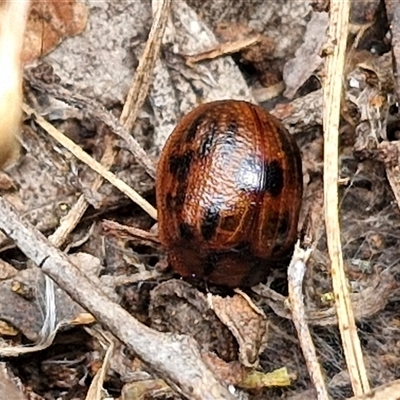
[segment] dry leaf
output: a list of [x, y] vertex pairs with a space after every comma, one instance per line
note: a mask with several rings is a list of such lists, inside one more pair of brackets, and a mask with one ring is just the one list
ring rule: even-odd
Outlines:
[[66, 38], [72, 36], [77, 35], [85, 29], [88, 18], [88, 8], [82, 3], [75, 1], [71, 1], [65, 2], [44, 0], [39, 2], [33, 2], [28, 20], [25, 37], [23, 56], [22, 54], [23, 63], [29, 63], [42, 56], [48, 53]]
[[267, 319], [263, 312], [256, 307], [247, 296], [237, 294], [232, 297], [210, 296], [213, 308], [220, 320], [225, 324], [235, 337], [239, 345], [239, 358], [243, 365], [250, 367], [258, 366], [258, 356], [265, 342], [267, 334]]

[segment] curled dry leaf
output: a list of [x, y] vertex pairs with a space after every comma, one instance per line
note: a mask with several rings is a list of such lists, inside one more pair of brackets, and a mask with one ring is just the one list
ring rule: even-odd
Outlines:
[[257, 366], [258, 362], [258, 357], [265, 344], [267, 335], [267, 320], [265, 315], [262, 310], [258, 309], [247, 296], [240, 294], [236, 294], [232, 297], [223, 297], [210, 295], [209, 299], [215, 312], [220, 320], [225, 324], [235, 337], [239, 345], [239, 357], [242, 364], [249, 367]]
[[88, 17], [88, 8], [82, 3], [78, 1], [73, 1], [63, 2], [57, 1], [46, 0], [38, 2], [33, 2], [28, 19], [24, 43], [24, 49], [22, 57], [24, 63], [28, 63], [48, 53], [64, 39], [71, 36], [77, 35], [85, 29]]
[[391, 142], [387, 141], [383, 141], [385, 142], [380, 143], [379, 150], [380, 151], [379, 155], [379, 159], [383, 161], [387, 169], [388, 168], [396, 168], [398, 169], [400, 157], [399, 158], [400, 153], [399, 142], [397, 141]]

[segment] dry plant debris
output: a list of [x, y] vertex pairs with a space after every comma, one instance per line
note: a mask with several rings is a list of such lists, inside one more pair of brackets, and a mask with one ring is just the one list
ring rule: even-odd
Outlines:
[[[19, 161], [0, 175], [0, 329], [2, 362], [0, 374], [1, 398], [30, 399], [97, 399], [104, 395], [114, 399], [306, 399], [399, 399], [399, 242], [400, 211], [398, 82], [400, 61], [400, 4], [391, 0], [314, 2], [314, 10], [308, 2], [247, 0], [226, 3], [199, 0], [173, 1], [156, 2], [73, 2], [63, 5], [50, 1], [35, 3], [28, 21], [28, 35], [25, 44], [24, 117], [21, 139], [23, 149]], [[244, 293], [232, 293], [220, 288], [199, 288], [170, 276], [154, 227], [154, 183], [156, 160], [164, 141], [182, 115], [199, 103], [223, 98], [260, 99], [294, 134], [302, 150], [305, 190], [300, 228], [302, 242], [312, 250], [308, 261], [294, 257], [288, 286], [286, 271], [276, 271], [266, 282]], [[340, 6], [351, 5], [347, 37], [335, 20]], [[327, 86], [339, 76], [334, 95], [327, 102]], [[336, 251], [332, 251], [332, 232], [336, 233]], [[342, 262], [336, 262], [333, 253], [342, 254]], [[324, 202], [324, 183], [330, 186]], [[330, 124], [327, 112], [335, 114]]]
[[31, 8], [27, 24], [24, 47], [22, 55], [22, 59], [24, 63], [32, 62], [38, 58], [47, 54], [66, 38], [80, 34], [85, 29], [88, 17], [88, 9], [86, 5], [78, 1], [60, 2], [46, 0], [38, 2], [32, 2]]

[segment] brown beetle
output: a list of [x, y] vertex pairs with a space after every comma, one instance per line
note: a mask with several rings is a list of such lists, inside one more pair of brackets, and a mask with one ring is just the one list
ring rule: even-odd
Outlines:
[[301, 158], [299, 149], [294, 139], [277, 119], [260, 107], [244, 101], [224, 100], [201, 105], [183, 117], [167, 141], [161, 154], [158, 166], [156, 189], [160, 240], [167, 251], [169, 264], [178, 275], [228, 287], [250, 286], [260, 282], [267, 276], [271, 266], [278, 264], [292, 252], [297, 236], [297, 228], [303, 188]]

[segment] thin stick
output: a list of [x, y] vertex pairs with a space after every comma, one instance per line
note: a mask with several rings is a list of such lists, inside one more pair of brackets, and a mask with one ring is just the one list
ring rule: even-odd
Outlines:
[[324, 98], [325, 102], [324, 115], [324, 202], [328, 249], [331, 262], [331, 269], [332, 279], [339, 324], [346, 362], [349, 372], [352, 387], [355, 395], [361, 395], [369, 391], [369, 384], [365, 367], [349, 294], [348, 285], [344, 270], [340, 234], [340, 228], [338, 212], [338, 144], [341, 94], [342, 86], [342, 75], [344, 70], [350, 5], [350, 0], [331, 0], [330, 7], [329, 46], [333, 52], [327, 56], [326, 71], [326, 79], [324, 87]]
[[[89, 204], [84, 195], [81, 195], [78, 200], [73, 206], [65, 218], [63, 218], [60, 225], [54, 233], [48, 239], [57, 247], [61, 247], [70, 233], [72, 232], [88, 208]], [[47, 304], [45, 312], [46, 316], [42, 330], [43, 334], [55, 335], [55, 318], [50, 318], [55, 316], [55, 302], [50, 300], [54, 298], [54, 282], [47, 276], [45, 277], [46, 287], [46, 298]], [[141, 162], [153, 178], [155, 175], [155, 170], [154, 165], [145, 152], [126, 129], [117, 126], [115, 133], [124, 133], [124, 138], [130, 150], [139, 162]], [[114, 163], [117, 152], [113, 144], [111, 137], [106, 136], [105, 151], [101, 160], [101, 164], [108, 170]], [[148, 92], [149, 85], [143, 84], [140, 79], [135, 79], [132, 83], [131, 92]], [[159, 20], [153, 21], [153, 27], [152, 31], [158, 32], [161, 38], [167, 23]], [[52, 342], [51, 337], [42, 337], [41, 341], [35, 346], [29, 348], [30, 351], [37, 351], [40, 346], [49, 346]], [[92, 192], [97, 192], [103, 183], [103, 176], [97, 175], [91, 187]], [[123, 114], [129, 112], [131, 108], [137, 107], [141, 107], [143, 102], [139, 105], [133, 105], [132, 102], [127, 101], [124, 106]], [[106, 120], [111, 119], [111, 115], [104, 112], [100, 106], [98, 109], [92, 110], [101, 113], [106, 116]], [[26, 348], [20, 348], [17, 346], [11, 350], [18, 354], [23, 353]], [[154, 47], [153, 42], [158, 40], [156, 37], [150, 36], [147, 44]], [[154, 54], [154, 61], [158, 55], [160, 46], [156, 44], [157, 49]], [[147, 68], [146, 73], [148, 74], [154, 68], [154, 63]], [[87, 102], [86, 107], [92, 106], [92, 102]], [[134, 124], [137, 116], [137, 112], [135, 117], [132, 121], [132, 125]], [[35, 82], [40, 85], [43, 82]], [[70, 92], [68, 99], [72, 97]], [[163, 12], [169, 13], [168, 9]], [[147, 56], [144, 53], [143, 57]]]
[[232, 400], [236, 399], [215, 377], [202, 361], [198, 346], [194, 340], [187, 336], [157, 332], [140, 323], [119, 305], [115, 303], [106, 295], [62, 252], [51, 244], [44, 236], [27, 221], [22, 219], [16, 210], [0, 196], [0, 230], [13, 239], [22, 252], [38, 266], [80, 305], [93, 315], [119, 340], [123, 343], [148, 365], [151, 370], [164, 379], [170, 385], [180, 393], [193, 400], [204, 400], [221, 399]]
[[319, 362], [314, 344], [307, 323], [307, 319], [304, 304], [304, 298], [302, 290], [303, 281], [306, 268], [306, 261], [310, 253], [300, 249], [297, 244], [295, 251], [288, 269], [288, 279], [289, 291], [290, 307], [292, 315], [292, 319], [297, 331], [300, 343], [307, 366], [307, 368], [317, 393], [317, 400], [329, 400], [329, 397], [323, 373]]
[[[89, 205], [89, 204], [84, 195], [80, 195], [77, 201], [73, 205], [66, 216], [62, 219], [60, 224], [54, 233], [48, 239], [57, 247], [61, 248], [68, 236], [76, 227], [86, 211]], [[107, 143], [107, 139], [106, 137], [105, 151], [101, 159], [101, 163], [107, 170], [111, 167], [114, 160], [115, 151], [111, 143]], [[96, 193], [103, 183], [103, 179], [101, 175], [97, 175], [90, 189], [92, 192]], [[111, 138], [108, 138], [108, 142], [111, 142]]]
[[[122, 139], [122, 146], [132, 154], [136, 160], [146, 171], [154, 179], [156, 175], [156, 169], [154, 160], [152, 159], [124, 126], [114, 117], [112, 113], [107, 110], [97, 101], [82, 95], [74, 92], [54, 83], [48, 84], [38, 79], [31, 71], [27, 70], [25, 73], [25, 77], [31, 87], [41, 92], [51, 96], [79, 110], [84, 110], [85, 114], [95, 120], [100, 121], [106, 125], [111, 129], [112, 133], [118, 136]], [[125, 104], [124, 108], [130, 106]], [[137, 90], [141, 90], [140, 86]]]
[[262, 34], [254, 34], [242, 39], [218, 44], [207, 50], [203, 52], [193, 55], [186, 55], [186, 62], [188, 66], [192, 66], [196, 63], [206, 60], [211, 60], [222, 56], [231, 54], [236, 53], [259, 42], [262, 38]]
[[143, 198], [132, 188], [109, 171], [97, 161], [95, 160], [79, 146], [59, 131], [42, 117], [35, 112], [32, 108], [25, 104], [23, 106], [23, 111], [29, 115], [35, 115], [35, 121], [49, 134], [62, 145], [70, 151], [73, 155], [86, 164], [92, 169], [99, 174], [117, 188], [150, 215], [153, 219], [157, 219], [157, 212], [155, 208]]
[[[158, 56], [160, 48], [161, 40], [165, 30], [170, 4], [163, 2], [156, 12], [156, 18], [154, 18], [147, 45], [152, 50], [153, 60], [146, 59], [147, 55], [145, 51], [139, 64], [146, 66], [145, 70], [141, 69], [136, 71], [134, 79], [131, 86], [130, 93], [136, 93], [138, 92], [147, 94], [149, 89], [149, 85], [147, 81], [142, 79], [142, 75], [153, 71], [155, 61]], [[89, 204], [86, 200], [84, 195], [81, 195], [59, 227], [50, 239], [57, 247], [61, 246], [68, 235], [76, 226], [85, 212]], [[131, 128], [126, 120], [125, 116], [134, 113], [133, 119], [130, 120], [133, 125], [136, 121], [137, 115], [137, 110], [142, 107], [145, 97], [139, 102], [129, 94], [127, 100], [124, 105], [123, 111], [121, 115], [120, 122], [128, 132]], [[130, 135], [126, 134], [124, 137], [132, 152], [137, 158], [139, 162], [142, 161], [145, 166], [153, 165], [142, 148], [139, 145]], [[105, 146], [105, 152], [102, 158], [101, 163], [107, 170], [113, 165], [116, 153], [111, 142]], [[91, 188], [95, 193], [101, 186], [103, 182], [101, 175], [98, 175]], [[151, 169], [151, 176], [155, 177], [152, 169]], [[159, 18], [162, 14], [163, 18]], [[101, 110], [100, 106], [97, 110]]]
[[[145, 49], [141, 58], [135, 74], [134, 81], [128, 94], [126, 101], [131, 106], [127, 107], [124, 107], [120, 120], [125, 127], [129, 130], [132, 128], [140, 110], [147, 96], [155, 63], [158, 56], [164, 32], [168, 18], [171, 4], [171, 0], [164, 0], [162, 1], [153, 1], [154, 6], [159, 3], [155, 12], [153, 23]], [[139, 85], [142, 90], [136, 90]]]

